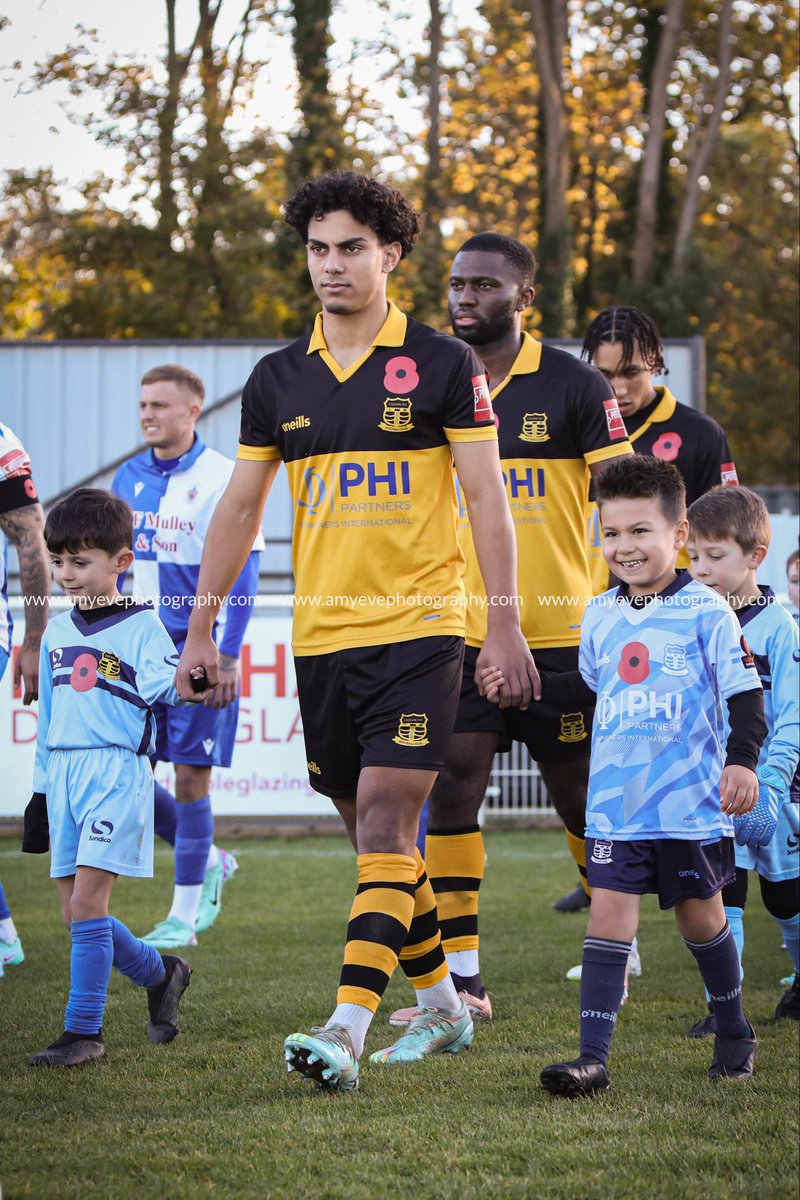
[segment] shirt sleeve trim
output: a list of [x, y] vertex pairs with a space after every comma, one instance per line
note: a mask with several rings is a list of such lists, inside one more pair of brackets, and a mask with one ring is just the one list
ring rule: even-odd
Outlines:
[[270, 461], [280, 460], [281, 456], [277, 446], [269, 446], [259, 447], [241, 444], [238, 447], [236, 458], [240, 460], [265, 462]]
[[587, 464], [592, 464], [605, 461], [626, 455], [633, 454], [634, 450], [629, 441], [625, 441], [615, 445], [609, 446], [586, 452], [584, 458]]
[[448, 442], [454, 443], [461, 442], [497, 441], [497, 431], [495, 426], [492, 424], [478, 427], [460, 428], [445, 427], [444, 432]]

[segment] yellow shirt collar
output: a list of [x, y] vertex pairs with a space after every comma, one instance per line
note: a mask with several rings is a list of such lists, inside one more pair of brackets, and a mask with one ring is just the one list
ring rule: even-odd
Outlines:
[[[389, 309], [386, 319], [372, 342], [372, 348], [380, 346], [399, 347], [404, 344], [407, 326], [407, 316], [401, 312], [393, 302], [389, 301]], [[328, 350], [323, 330], [323, 315], [320, 311], [316, 316], [312, 334], [307, 351], [309, 355], [315, 352]]]
[[505, 379], [495, 388], [491, 389], [491, 395], [493, 399], [498, 395], [514, 375], [518, 375], [534, 373], [539, 370], [542, 354], [542, 343], [523, 331], [521, 344], [517, 355]]

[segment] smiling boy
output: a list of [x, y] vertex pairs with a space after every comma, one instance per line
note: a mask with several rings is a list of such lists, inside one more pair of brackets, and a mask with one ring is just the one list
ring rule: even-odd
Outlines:
[[[581, 630], [580, 673], [542, 677], [542, 695], [549, 700], [568, 694], [595, 704], [587, 816], [587, 868], [593, 900], [582, 961], [580, 1012], [580, 1056], [575, 1060], [552, 1064], [541, 1073], [542, 1086], [556, 1094], [577, 1098], [609, 1089], [608, 1055], [623, 993], [626, 961], [637, 929], [642, 895], [657, 892], [662, 909], [674, 908], [678, 926], [712, 997], [718, 1027], [710, 1078], [751, 1076], [757, 1040], [743, 1013], [737, 951], [724, 914], [720, 890], [733, 876], [733, 815], [752, 809], [759, 791], [754, 769], [765, 732], [761, 687], [752, 660], [730, 609], [719, 597], [675, 569], [675, 559], [687, 536], [684, 484], [676, 467], [652, 457], [635, 455], [611, 462], [597, 482], [606, 564], [622, 582], [589, 605]], [[726, 747], [723, 699], [727, 705], [730, 730]]]

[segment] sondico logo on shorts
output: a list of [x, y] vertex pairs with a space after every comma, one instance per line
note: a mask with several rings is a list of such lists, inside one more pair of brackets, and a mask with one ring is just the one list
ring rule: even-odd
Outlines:
[[398, 728], [398, 734], [392, 739], [396, 744], [409, 747], [420, 747], [429, 744], [427, 736], [427, 727], [428, 719], [426, 714], [409, 713], [401, 715]]
[[557, 739], [563, 743], [575, 743], [586, 739], [588, 735], [585, 727], [584, 716], [581, 712], [562, 714], [560, 720], [561, 729]]
[[116, 680], [120, 678], [121, 674], [121, 659], [116, 655], [110, 652], [103, 652], [98, 663], [97, 672], [108, 679]]
[[94, 820], [91, 825], [91, 834], [88, 839], [89, 842], [95, 842], [110, 843], [114, 827], [110, 821], [104, 820]]
[[535, 443], [545, 442], [551, 438], [547, 430], [547, 413], [524, 413], [522, 429], [518, 440]]
[[591, 857], [592, 862], [599, 865], [604, 865], [613, 862], [612, 858], [613, 842], [605, 840], [595, 840]]

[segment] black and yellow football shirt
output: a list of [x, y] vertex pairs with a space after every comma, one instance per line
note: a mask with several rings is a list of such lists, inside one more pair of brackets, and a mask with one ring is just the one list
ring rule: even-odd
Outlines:
[[497, 439], [483, 366], [467, 346], [405, 316], [391, 303], [386, 320], [367, 353], [347, 369], [341, 369], [327, 348], [320, 314], [311, 334], [258, 361], [243, 391], [239, 458], [285, 461], [294, 504], [293, 559], [295, 577], [294, 652], [299, 655], [320, 654], [353, 647], [398, 642], [423, 636], [464, 635], [463, 560], [458, 546], [455, 493], [449, 442]]
[[[677, 401], [667, 386], [657, 386], [655, 401], [624, 419], [635, 453], [646, 454], [675, 464], [684, 479], [688, 505], [718, 485], [726, 486], [738, 484], [737, 472], [725, 433], [713, 419]], [[601, 553], [601, 533], [596, 504], [592, 502], [589, 507], [588, 538], [595, 592], [605, 590], [608, 583], [608, 569]], [[688, 556], [683, 549], [678, 556], [677, 565], [682, 568], [688, 567]]]
[[[498, 430], [500, 457], [518, 544], [518, 592], [522, 599], [520, 615], [523, 633], [531, 648], [577, 646], [584, 609], [592, 591], [584, 529], [590, 464], [632, 453], [611, 387], [599, 372], [563, 351], [544, 345], [524, 333], [520, 350], [508, 376], [491, 393]], [[459, 538], [467, 563], [467, 644], [479, 647], [485, 639], [487, 623], [483, 589], [465, 504], [460, 502]]]

